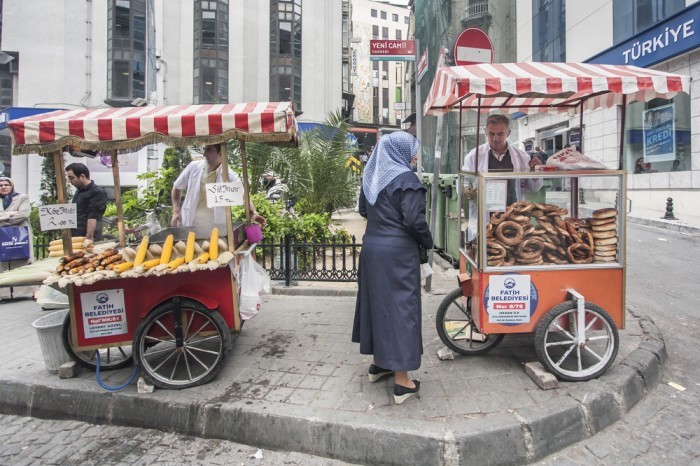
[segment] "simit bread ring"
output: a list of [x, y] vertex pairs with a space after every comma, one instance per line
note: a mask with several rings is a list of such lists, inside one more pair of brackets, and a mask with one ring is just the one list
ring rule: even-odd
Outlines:
[[520, 259], [532, 259], [536, 257], [541, 257], [544, 246], [542, 241], [531, 238], [526, 239], [518, 246], [517, 253]]
[[594, 257], [593, 251], [591, 247], [585, 244], [580, 243], [576, 243], [569, 246], [566, 251], [566, 255], [570, 263], [578, 264], [582, 264], [591, 263]]
[[518, 244], [522, 241], [524, 233], [523, 227], [516, 222], [510, 221], [504, 221], [497, 226], [495, 234], [496, 238], [504, 244], [510, 246], [514, 246]]
[[590, 226], [599, 225], [603, 225], [611, 223], [616, 223], [617, 220], [616, 217], [611, 217], [609, 218], [600, 219], [592, 218], [587, 219]]
[[612, 238], [617, 236], [617, 234], [615, 230], [611, 230], [609, 231], [593, 231], [592, 234], [593, 238], [597, 240], [600, 239], [607, 239]]
[[618, 239], [617, 236], [605, 239], [600, 239], [593, 237], [595, 238], [594, 240], [596, 247], [608, 245], [613, 245], [618, 243]]
[[611, 222], [613, 223], [609, 223], [600, 225], [592, 225], [591, 229], [592, 229], [593, 232], [606, 231], [614, 230], [618, 227], [617, 226], [616, 222]]
[[494, 212], [491, 216], [490, 222], [495, 225], [499, 225], [500, 224], [507, 219], [511, 215], [513, 211], [513, 207], [508, 207], [505, 212]]
[[489, 259], [503, 259], [506, 255], [506, 249], [500, 244], [493, 241], [487, 241], [487, 255]]
[[611, 208], [605, 208], [603, 209], [599, 209], [595, 211], [591, 214], [594, 219], [599, 219], [616, 218], [618, 213], [617, 209]]
[[514, 203], [510, 206], [513, 208], [513, 212], [518, 213], [516, 214], [521, 214], [529, 212], [534, 208], [533, 204], [525, 201], [519, 201]]

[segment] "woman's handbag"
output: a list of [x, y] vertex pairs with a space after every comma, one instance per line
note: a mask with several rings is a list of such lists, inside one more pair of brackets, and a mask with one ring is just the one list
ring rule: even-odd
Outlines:
[[21, 227], [15, 226], [0, 227], [0, 261], [4, 262], [16, 260], [26, 260], [30, 258], [30, 249], [28, 228], [25, 226]]

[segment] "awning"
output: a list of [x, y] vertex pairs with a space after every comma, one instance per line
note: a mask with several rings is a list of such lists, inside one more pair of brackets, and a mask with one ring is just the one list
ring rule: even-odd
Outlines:
[[91, 108], [61, 111], [14, 120], [9, 123], [13, 139], [13, 154], [36, 153], [44, 154], [58, 151], [69, 144], [77, 149], [134, 151], [153, 143], [162, 142], [172, 146], [184, 146], [219, 143], [233, 138], [246, 141], [296, 144], [298, 132], [292, 104], [288, 102], [220, 104], [113, 108]]
[[521, 63], [500, 63], [445, 67], [438, 68], [424, 107], [424, 113], [436, 115], [459, 109], [460, 100], [464, 109], [476, 109], [480, 101], [483, 113], [497, 108], [507, 113], [567, 112], [579, 110], [582, 103], [585, 110], [622, 105], [623, 95], [627, 95], [627, 101], [646, 101], [656, 98], [670, 99], [679, 92], [689, 92], [690, 77], [631, 66], [572, 63], [557, 63], [525, 62]]

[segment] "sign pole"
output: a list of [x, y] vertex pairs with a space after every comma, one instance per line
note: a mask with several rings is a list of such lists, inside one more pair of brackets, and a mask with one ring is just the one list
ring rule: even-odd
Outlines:
[[[437, 193], [439, 181], [443, 127], [444, 114], [440, 114], [437, 118], [436, 134], [434, 156], [433, 183], [431, 193], [431, 206], [430, 223], [429, 228], [434, 240], [435, 239], [437, 200]], [[437, 69], [444, 65], [446, 49], [442, 48], [438, 60]], [[426, 278], [424, 289], [427, 293], [431, 290], [432, 278], [432, 274]], [[434, 250], [433, 248], [429, 253], [428, 258], [428, 263], [432, 268]]]
[[[416, 53], [414, 71], [415, 69], [415, 97], [414, 101], [415, 107], [416, 131], [416, 137], [421, 140], [422, 136], [422, 112], [421, 91], [418, 66], [420, 59], [420, 41], [416, 39], [415, 42], [415, 51]], [[419, 147], [417, 159], [417, 174], [419, 178], [422, 178], [422, 147]]]

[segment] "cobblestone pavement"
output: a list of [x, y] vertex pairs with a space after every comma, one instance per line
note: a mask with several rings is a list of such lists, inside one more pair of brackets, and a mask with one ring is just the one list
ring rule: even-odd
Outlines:
[[[96, 425], [73, 421], [57, 421], [7, 415], [0, 415], [0, 464], [17, 466], [28, 465], [178, 465], [262, 465], [337, 466], [349, 464], [335, 460], [293, 452], [289, 453], [264, 450], [228, 441], [205, 439], [146, 429]], [[255, 459], [256, 452], [261, 457]]]
[[[697, 337], [700, 326], [697, 320], [699, 292], [697, 278], [697, 265], [700, 261], [700, 238], [634, 226], [634, 237], [636, 242], [628, 246], [629, 269], [627, 280], [639, 293], [628, 293], [628, 306], [644, 309], [662, 332], [667, 346], [668, 359], [657, 387], [617, 423], [594, 436], [544, 459], [538, 465], [619, 465], [623, 464], [676, 465], [700, 464], [700, 342]], [[684, 390], [676, 389], [668, 383], [679, 384]]]

